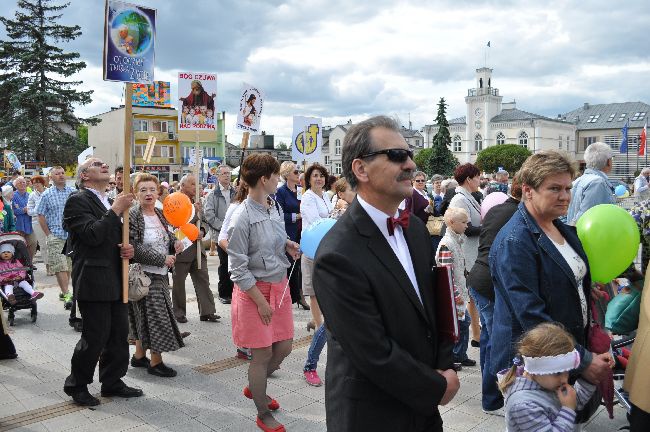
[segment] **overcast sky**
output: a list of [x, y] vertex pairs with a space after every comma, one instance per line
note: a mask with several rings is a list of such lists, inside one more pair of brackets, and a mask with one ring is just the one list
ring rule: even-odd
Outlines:
[[[293, 115], [323, 116], [323, 124], [332, 126], [376, 114], [396, 115], [407, 126], [409, 115], [415, 129], [433, 122], [439, 97], [447, 99], [449, 118], [466, 114], [464, 98], [474, 83], [475, 69], [485, 65], [486, 42], [491, 41], [486, 65], [494, 69], [492, 85], [498, 88], [505, 101], [516, 100], [517, 108], [552, 117], [572, 110], [584, 104], [636, 101], [650, 102], [650, 1], [631, 0], [618, 4], [610, 0], [584, 1], [437, 1], [265, 0], [137, 0], [140, 5], [157, 8], [156, 80], [172, 81], [172, 101], [177, 100], [177, 71], [214, 72], [218, 74], [217, 111], [226, 110], [226, 131], [230, 143], [239, 143], [241, 135], [234, 127], [238, 93], [244, 80], [257, 86], [267, 94], [260, 128], [276, 135], [276, 141], [290, 141]], [[102, 81], [102, 60], [104, 0], [71, 0], [61, 22], [80, 25], [84, 34], [65, 48], [78, 51], [88, 66], [77, 78], [84, 80], [84, 89], [94, 89], [93, 102], [76, 110], [80, 117], [96, 115], [122, 103], [123, 85]], [[4, 16], [14, 16], [16, 0], [1, 0]], [[6, 37], [0, 24], [0, 39]]]

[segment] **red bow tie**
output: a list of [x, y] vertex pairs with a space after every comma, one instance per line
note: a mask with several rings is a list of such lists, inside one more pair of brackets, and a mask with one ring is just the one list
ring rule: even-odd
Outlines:
[[407, 229], [409, 224], [409, 220], [410, 214], [407, 210], [400, 210], [398, 218], [391, 217], [387, 218], [387, 224], [389, 235], [394, 235], [394, 230], [397, 225], [401, 225], [403, 229]]

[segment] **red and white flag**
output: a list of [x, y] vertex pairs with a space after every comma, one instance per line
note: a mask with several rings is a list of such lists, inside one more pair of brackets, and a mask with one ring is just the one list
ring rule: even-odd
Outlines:
[[641, 156], [645, 156], [647, 137], [647, 119], [646, 122], [640, 136], [639, 155]]

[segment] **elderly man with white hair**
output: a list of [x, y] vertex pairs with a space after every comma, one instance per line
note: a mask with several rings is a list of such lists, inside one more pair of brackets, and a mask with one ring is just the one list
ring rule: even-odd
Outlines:
[[597, 205], [602, 204], [614, 204], [615, 200], [612, 186], [607, 175], [612, 169], [612, 160], [613, 154], [610, 146], [601, 142], [595, 142], [588, 146], [585, 152], [585, 156], [586, 168], [583, 175], [578, 178], [573, 182], [572, 195], [567, 216], [567, 223], [575, 226], [577, 221], [584, 212]]
[[644, 168], [641, 172], [639, 176], [635, 179], [634, 186], [634, 196], [642, 199], [646, 199], [650, 198], [650, 168]]

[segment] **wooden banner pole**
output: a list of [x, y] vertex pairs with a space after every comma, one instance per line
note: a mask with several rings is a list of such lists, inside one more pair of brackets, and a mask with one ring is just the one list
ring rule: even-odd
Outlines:
[[243, 163], [245, 155], [245, 151], [247, 147], [248, 146], [250, 133], [248, 132], [244, 132], [242, 136], [241, 146], [242, 152], [240, 159], [238, 176], [237, 177], [237, 186], [239, 186], [239, 182], [241, 175], [241, 167]]
[[[197, 129], [196, 133], [195, 152], [194, 163], [195, 161], [195, 170], [194, 172], [196, 181], [195, 184], [195, 202], [201, 202], [201, 195], [200, 191], [201, 185], [200, 180], [200, 165], [202, 162], [202, 158], [200, 153], [199, 132]], [[201, 251], [203, 242], [201, 238], [197, 240], [197, 268], [201, 270], [201, 260], [202, 262]], [[200, 212], [197, 212], [197, 225], [200, 234], [201, 223]]]
[[[132, 104], [133, 84], [127, 82], [125, 85], [125, 115], [124, 138], [124, 152], [123, 175], [123, 193], [131, 193], [131, 188], [130, 182], [131, 162], [132, 130]], [[122, 262], [122, 297], [123, 303], [128, 303], [128, 291], [129, 285], [128, 281], [129, 273], [129, 259], [123, 259]], [[122, 233], [122, 245], [129, 245], [129, 208], [122, 215], [123, 222]]]

